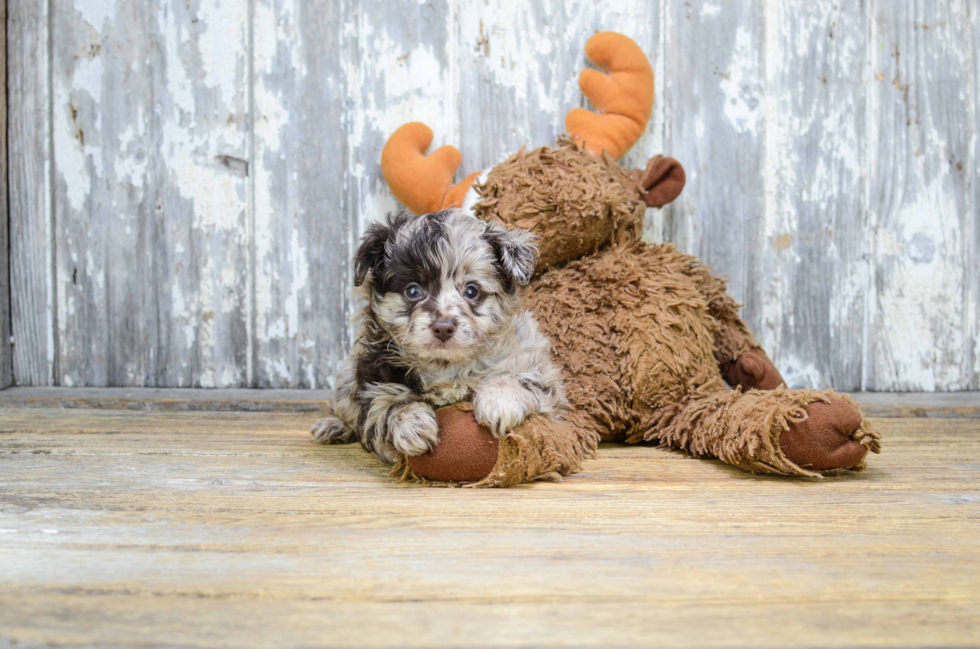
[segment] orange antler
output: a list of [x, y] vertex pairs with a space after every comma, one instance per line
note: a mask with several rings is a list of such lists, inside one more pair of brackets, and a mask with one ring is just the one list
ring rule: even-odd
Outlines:
[[460, 152], [453, 146], [442, 146], [427, 157], [425, 153], [433, 139], [432, 129], [420, 122], [411, 122], [400, 127], [389, 139], [384, 146], [381, 157], [382, 172], [394, 196], [404, 205], [418, 215], [452, 207], [461, 207], [466, 193], [479, 171], [472, 173], [457, 185], [452, 186], [453, 177], [462, 160]]
[[654, 96], [654, 75], [648, 59], [636, 43], [624, 35], [612, 32], [602, 32], [593, 36], [586, 45], [585, 51], [588, 61], [608, 71], [608, 75], [592, 69], [584, 69], [579, 76], [579, 87], [598, 109], [598, 114], [580, 107], [569, 111], [565, 121], [566, 129], [580, 146], [597, 156], [604, 150], [616, 159], [622, 157], [643, 134], [652, 111]]

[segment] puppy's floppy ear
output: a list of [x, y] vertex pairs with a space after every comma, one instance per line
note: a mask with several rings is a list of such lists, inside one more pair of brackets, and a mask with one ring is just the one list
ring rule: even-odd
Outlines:
[[409, 219], [409, 215], [403, 211], [395, 215], [388, 214], [384, 222], [375, 222], [370, 224], [362, 238], [361, 243], [354, 257], [354, 286], [361, 286], [369, 271], [373, 278], [377, 278], [383, 271], [387, 246], [394, 238], [397, 232]]
[[525, 230], [519, 229], [509, 229], [497, 223], [487, 223], [484, 237], [493, 249], [504, 272], [512, 279], [522, 285], [528, 284], [533, 276], [538, 257], [537, 236]]

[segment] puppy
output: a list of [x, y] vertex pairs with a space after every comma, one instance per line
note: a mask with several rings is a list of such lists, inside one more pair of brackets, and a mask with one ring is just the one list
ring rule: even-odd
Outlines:
[[328, 404], [330, 414], [310, 429], [316, 442], [345, 443], [357, 440], [386, 463], [394, 463], [400, 454], [412, 457], [429, 451], [439, 440], [434, 408], [472, 399], [476, 419], [499, 437], [534, 413], [559, 413], [568, 405], [557, 368], [552, 364], [550, 341], [541, 334], [531, 313], [521, 308], [521, 288], [531, 280], [538, 254], [531, 233], [485, 222], [453, 209], [415, 217], [402, 212], [368, 228], [354, 259], [355, 285], [366, 302], [358, 317], [358, 333], [351, 353], [337, 374], [335, 399]]

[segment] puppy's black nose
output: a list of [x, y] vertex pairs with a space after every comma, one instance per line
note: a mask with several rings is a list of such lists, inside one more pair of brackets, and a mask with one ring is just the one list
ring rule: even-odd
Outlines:
[[442, 341], [444, 342], [450, 339], [453, 335], [456, 329], [456, 325], [453, 321], [446, 319], [439, 319], [431, 327], [433, 334]]

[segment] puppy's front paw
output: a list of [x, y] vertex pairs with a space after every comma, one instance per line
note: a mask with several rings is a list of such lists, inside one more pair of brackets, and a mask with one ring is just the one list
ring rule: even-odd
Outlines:
[[519, 393], [505, 386], [488, 386], [476, 391], [473, 403], [475, 419], [482, 425], [486, 427], [498, 438], [503, 438], [509, 430], [524, 421], [529, 414], [525, 401]]
[[323, 444], [344, 443], [348, 443], [353, 440], [354, 431], [349, 428], [342, 420], [335, 416], [328, 416], [315, 422], [310, 431], [313, 438], [314, 442]]
[[388, 424], [392, 444], [398, 452], [406, 456], [415, 456], [424, 454], [433, 448], [438, 441], [438, 424], [433, 410], [428, 404], [420, 402], [414, 402], [405, 405], [395, 410], [389, 415]]

